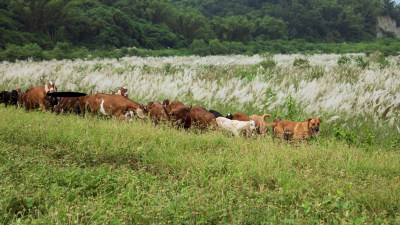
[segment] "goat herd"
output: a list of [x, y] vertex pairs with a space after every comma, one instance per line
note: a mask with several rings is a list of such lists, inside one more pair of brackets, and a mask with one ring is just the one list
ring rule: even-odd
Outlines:
[[218, 112], [213, 110], [208, 110], [200, 106], [189, 107], [178, 101], [174, 101], [164, 100], [162, 103], [158, 102], [149, 102], [146, 106], [140, 103], [135, 102], [129, 99], [127, 93], [127, 88], [121, 87], [118, 91], [111, 94], [98, 93], [77, 97], [56, 97], [48, 93], [57, 93], [57, 88], [53, 82], [47, 81], [44, 86], [34, 86], [23, 92], [19, 89], [10, 92], [4, 91], [0, 93], [0, 102], [6, 105], [14, 105], [17, 107], [24, 107], [27, 111], [36, 109], [40, 107], [43, 111], [50, 110], [57, 114], [62, 113], [74, 113], [84, 115], [87, 110], [92, 117], [96, 112], [103, 116], [113, 116], [125, 120], [131, 121], [134, 116], [143, 119], [150, 118], [153, 122], [157, 124], [164, 121], [186, 129], [193, 127], [203, 130], [206, 129], [214, 129], [221, 130], [236, 136], [266, 135], [268, 131], [268, 127], [272, 127], [274, 137], [284, 140], [310, 140], [312, 134], [318, 136], [319, 126], [323, 121], [318, 118], [309, 118], [304, 122], [296, 122], [279, 118], [276, 119], [272, 122], [268, 122], [264, 119], [271, 116], [269, 114], [248, 116], [244, 113], [238, 112], [233, 115], [229, 114], [225, 117]]

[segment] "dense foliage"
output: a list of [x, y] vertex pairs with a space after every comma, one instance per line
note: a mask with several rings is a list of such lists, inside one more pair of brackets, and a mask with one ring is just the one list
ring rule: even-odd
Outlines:
[[[58, 51], [63, 47], [56, 43], [84, 47], [88, 49], [100, 49], [128, 47], [137, 47], [149, 49], [184, 48], [189, 48], [198, 54], [218, 54], [225, 49], [233, 49], [231, 53], [241, 52], [245, 47], [260, 44], [274, 40], [296, 40], [301, 39], [307, 42], [327, 42], [334, 43], [347, 41], [372, 41], [376, 35], [376, 22], [378, 16], [389, 16], [399, 22], [400, 18], [400, 8], [391, 0], [362, 0], [358, 1], [336, 0], [289, 0], [283, 1], [269, 0], [235, 1], [187, 0], [150, 0], [119, 0], [115, 1], [107, 0], [0, 0], [0, 49], [5, 50], [14, 44], [19, 46], [30, 45], [25, 48], [38, 48]], [[204, 46], [211, 47], [211, 51], [204, 50]]]

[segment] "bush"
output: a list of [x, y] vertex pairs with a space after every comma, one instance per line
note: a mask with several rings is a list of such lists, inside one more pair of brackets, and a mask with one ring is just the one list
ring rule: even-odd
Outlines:
[[359, 142], [359, 138], [357, 137], [355, 132], [343, 129], [339, 124], [334, 124], [334, 129], [333, 127], [334, 134], [337, 139], [345, 141], [347, 144], [352, 145], [357, 145]]
[[390, 62], [384, 57], [382, 57], [378, 60], [379, 66], [379, 68], [382, 69], [386, 68], [390, 66]]
[[232, 54], [245, 54], [249, 47], [240, 42], [223, 42], [223, 44], [228, 51], [227, 53]]
[[209, 44], [210, 51], [212, 55], [219, 55], [228, 53], [228, 49], [218, 40], [220, 39], [214, 39], [210, 41]]
[[21, 47], [13, 44], [6, 45], [6, 49], [4, 53], [7, 59], [11, 61], [21, 60], [25, 60], [29, 58], [30, 58], [36, 61], [44, 59], [43, 58], [43, 54], [42, 50], [39, 45], [35, 44], [28, 44]]
[[56, 47], [52, 50], [51, 54], [52, 54], [51, 58], [55, 58], [59, 60], [66, 58], [67, 58], [63, 51], [60, 48]]
[[294, 67], [305, 68], [309, 68], [310, 66], [310, 64], [307, 58], [295, 58], [293, 64]]
[[321, 66], [314, 66], [316, 67], [312, 67], [309, 77], [311, 79], [317, 79], [322, 78], [325, 73], [325, 68]]
[[190, 46], [191, 50], [195, 53], [201, 56], [204, 56], [210, 54], [208, 47], [208, 46], [203, 39], [195, 39]]
[[277, 64], [272, 58], [268, 58], [264, 60], [259, 63], [259, 65], [263, 67], [266, 70], [275, 68]]
[[22, 58], [23, 52], [21, 47], [13, 44], [7, 44], [6, 47], [6, 49], [4, 53], [5, 57], [10, 61], [15, 61]]
[[364, 57], [360, 56], [358, 56], [355, 60], [357, 64], [357, 65], [359, 68], [366, 69], [368, 67], [369, 67], [370, 64], [368, 60], [364, 60]]
[[70, 58], [69, 53], [71, 53], [72, 49], [72, 47], [70, 44], [63, 42], [57, 42], [55, 46], [51, 52], [50, 51], [51, 56], [49, 57], [54, 58], [55, 58], [59, 60], [67, 58]]
[[345, 55], [341, 55], [338, 60], [337, 62], [338, 66], [346, 66], [350, 64], [351, 63], [351, 59]]
[[251, 69], [245, 69], [239, 68], [239, 70], [235, 73], [235, 77], [237, 77], [243, 80], [244, 79], [246, 79], [248, 81], [252, 81], [257, 75], [257, 70]]

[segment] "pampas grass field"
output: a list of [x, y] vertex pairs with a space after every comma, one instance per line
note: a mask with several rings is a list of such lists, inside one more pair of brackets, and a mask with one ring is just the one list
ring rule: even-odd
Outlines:
[[47, 79], [54, 81], [60, 91], [70, 90], [84, 92], [103, 92], [108, 93], [120, 86], [127, 86], [131, 99], [145, 104], [150, 101], [168, 99], [181, 101], [189, 105], [200, 105], [208, 109], [214, 109], [226, 113], [242, 112], [261, 115], [267, 113], [287, 119], [303, 121], [308, 117], [318, 117], [323, 119], [322, 133], [326, 136], [333, 136], [359, 146], [370, 146], [385, 149], [399, 149], [400, 141], [400, 57], [382, 57], [379, 52], [368, 56], [361, 54], [335, 55], [261, 55], [247, 56], [235, 55], [231, 56], [185, 57], [129, 57], [118, 59], [71, 60], [32, 62], [34, 61], [4, 62], [0, 63], [0, 89], [10, 90], [17, 88], [25, 89], [33, 85], [43, 85]]
[[224, 113], [271, 114], [270, 122], [277, 116], [302, 122], [308, 117], [318, 117], [323, 120], [318, 138], [313, 138], [309, 145], [303, 144], [295, 145], [274, 141], [271, 136], [243, 138], [229, 136], [217, 131], [179, 130], [163, 124], [157, 126], [146, 120], [138, 120], [128, 123], [115, 119], [70, 115], [60, 115], [39, 111], [28, 112], [21, 108], [0, 106], [0, 224], [248, 224], [400, 224], [400, 166], [400, 57], [384, 57], [377, 52], [368, 56], [360, 54], [336, 55], [279, 55], [184, 57], [160, 57], [81, 60], [0, 62], [0, 90], [26, 89], [34, 85], [44, 85], [47, 79], [54, 81], [60, 91], [70, 90], [89, 93], [116, 91], [119, 86], [128, 87], [130, 99], [145, 104], [150, 101], [168, 99], [181, 101], [188, 105], [198, 105]]

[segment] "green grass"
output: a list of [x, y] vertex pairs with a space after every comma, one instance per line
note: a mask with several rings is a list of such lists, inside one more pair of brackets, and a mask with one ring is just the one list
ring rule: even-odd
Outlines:
[[82, 223], [137, 223], [141, 224], [158, 223], [192, 223], [271, 224], [328, 223], [332, 224], [347, 223], [384, 223], [389, 224], [400, 223], [400, 168], [398, 162], [400, 153], [395, 151], [372, 151], [351, 147], [335, 139], [323, 137], [309, 146], [301, 145], [297, 147], [273, 142], [269, 137], [248, 139], [230, 137], [218, 132], [181, 131], [164, 126], [155, 127], [147, 122], [135, 121], [131, 123], [74, 116], [56, 116], [49, 113], [29, 112], [0, 106], [0, 194], [0, 223], [40, 223], [51, 224]]

